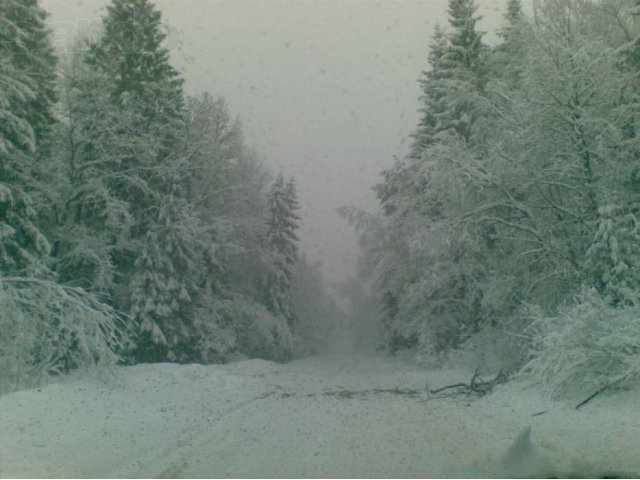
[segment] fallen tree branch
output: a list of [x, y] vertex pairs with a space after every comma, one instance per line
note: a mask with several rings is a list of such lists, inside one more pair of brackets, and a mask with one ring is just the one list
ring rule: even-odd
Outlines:
[[533, 414], [532, 413], [532, 417], [540, 416], [545, 414], [549, 411], [548, 410], [544, 410], [544, 411], [537, 412]]
[[[329, 390], [322, 393], [323, 396], [335, 396], [341, 398], [351, 398], [379, 394], [385, 394], [404, 395], [412, 397], [418, 396], [424, 394], [424, 391], [413, 389], [396, 387], [387, 389], [382, 388], [378, 388], [363, 390], [352, 390], [344, 389], [335, 391], [333, 390]], [[310, 394], [309, 396], [316, 396], [316, 394]]]
[[436, 394], [448, 389], [451, 389], [460, 387], [464, 387], [469, 388], [469, 385], [468, 385], [464, 383], [457, 383], [459, 384], [455, 384], [442, 387], [437, 389], [429, 390], [429, 393], [434, 394]]
[[628, 377], [624, 375], [610, 382], [599, 389], [584, 400], [580, 402], [580, 403], [576, 405], [575, 410], [577, 410], [588, 403], [594, 398], [616, 384], [619, 383]]
[[[506, 382], [506, 376], [502, 370], [491, 380], [485, 381], [481, 378], [477, 368], [469, 383], [458, 383], [446, 386], [436, 389], [429, 390], [429, 393], [436, 395], [440, 393], [439, 397], [443, 397], [456, 396], [460, 394], [483, 396], [488, 393], [498, 384]], [[445, 394], [441, 393], [447, 390], [454, 390]]]

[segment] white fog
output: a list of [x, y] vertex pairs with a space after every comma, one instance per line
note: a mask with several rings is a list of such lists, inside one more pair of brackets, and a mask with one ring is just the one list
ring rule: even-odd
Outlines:
[[640, 478], [640, 225], [640, 0], [0, 0], [0, 478]]

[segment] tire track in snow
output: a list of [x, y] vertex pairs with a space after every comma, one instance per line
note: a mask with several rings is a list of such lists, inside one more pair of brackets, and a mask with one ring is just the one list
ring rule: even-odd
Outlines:
[[171, 472], [176, 472], [175, 476], [179, 475], [180, 466], [185, 463], [184, 459], [189, 456], [188, 451], [192, 448], [197, 439], [207, 434], [212, 427], [227, 416], [252, 404], [276, 394], [278, 390], [271, 390], [237, 403], [231, 407], [216, 413], [214, 417], [203, 417], [202, 422], [202, 427], [197, 429], [190, 427], [184, 430], [182, 434], [169, 446], [162, 449], [161, 453], [154, 452], [143, 459], [136, 462], [132, 468], [123, 469], [108, 475], [113, 478], [172, 478]]

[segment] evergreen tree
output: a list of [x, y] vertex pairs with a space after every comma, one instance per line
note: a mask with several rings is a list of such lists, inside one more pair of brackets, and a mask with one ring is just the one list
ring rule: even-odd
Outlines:
[[128, 240], [118, 246], [114, 261], [117, 284], [114, 288], [116, 306], [132, 313], [141, 338], [136, 353], [146, 360], [178, 357], [176, 346], [192, 335], [185, 303], [196, 294], [197, 275], [193, 271], [203, 253], [196, 246], [200, 242], [193, 237], [199, 230], [199, 223], [187, 200], [191, 170], [185, 145], [184, 105], [181, 79], [178, 72], [170, 65], [168, 51], [163, 46], [165, 36], [162, 30], [160, 14], [148, 0], [113, 0], [103, 20], [104, 33], [100, 39], [91, 45], [85, 61], [98, 75], [110, 78], [107, 88], [109, 107], [121, 121], [113, 131], [119, 136], [117, 144], [111, 143], [111, 138], [99, 137], [99, 150], [105, 151], [109, 157], [106, 188], [131, 215]]
[[[287, 207], [290, 213], [289, 216], [293, 221], [290, 228], [295, 231], [299, 228], [296, 222], [300, 220], [300, 218], [296, 213], [300, 208], [297, 195], [297, 189], [295, 180], [292, 176], [287, 182], [285, 188], [285, 194], [284, 196]], [[296, 264], [298, 248], [296, 243], [292, 244], [291, 264]], [[294, 235], [290, 236], [297, 241], [299, 239]]]
[[35, 274], [46, 269], [45, 263], [50, 247], [38, 224], [33, 198], [38, 181], [37, 177], [43, 153], [43, 139], [53, 123], [52, 107], [54, 102], [55, 60], [49, 38], [49, 33], [44, 24], [45, 14], [35, 0], [9, 0], [0, 4], [0, 127], [0, 274]]
[[206, 249], [207, 232], [189, 204], [176, 193], [164, 195], [155, 221], [144, 238], [140, 256], [134, 263], [135, 272], [131, 282], [132, 315], [137, 319], [139, 336], [135, 352], [136, 358], [141, 361], [156, 361], [175, 360], [183, 362], [200, 361], [198, 347], [201, 333], [195, 328], [196, 318], [195, 312], [201, 301], [202, 290], [205, 286], [208, 267], [216, 260]]
[[230, 184], [233, 158], [242, 152], [242, 137], [239, 123], [232, 121], [223, 101], [212, 102], [207, 94], [203, 98], [190, 100], [186, 126], [186, 140], [182, 151], [175, 151], [173, 160], [164, 162], [163, 171], [165, 187], [156, 194], [160, 200], [157, 216], [146, 234], [142, 254], [136, 261], [132, 284], [133, 314], [140, 320], [141, 341], [136, 351], [137, 358], [147, 361], [166, 359], [182, 361], [206, 361], [210, 359], [222, 359], [231, 350], [233, 341], [229, 340], [228, 312], [231, 308], [229, 291], [225, 291], [224, 273], [226, 269], [224, 254], [229, 242], [230, 218], [236, 214], [228, 207], [229, 193], [236, 187]]
[[520, 21], [521, 21], [523, 16], [521, 0], [508, 0], [507, 5], [507, 10], [505, 16], [508, 25], [507, 28], [503, 29], [502, 36], [506, 38], [510, 37], [509, 27], [513, 27]]
[[445, 105], [441, 112], [436, 114], [442, 132], [455, 133], [468, 142], [473, 138], [476, 121], [480, 115], [480, 97], [486, 85], [487, 77], [485, 54], [486, 47], [482, 42], [482, 33], [477, 30], [476, 25], [480, 18], [475, 15], [477, 8], [474, 0], [449, 0], [449, 22], [451, 26], [451, 32], [449, 36], [449, 46], [443, 55], [440, 62], [441, 75], [448, 80], [441, 84]]
[[[452, 28], [452, 32], [449, 39], [451, 45], [450, 54], [452, 60], [472, 72], [482, 72], [483, 67], [481, 61], [481, 57], [484, 47], [482, 41], [482, 34], [476, 30], [477, 22], [482, 18], [475, 16], [477, 8], [474, 0], [450, 0], [448, 9], [449, 17], [449, 21]], [[473, 82], [480, 85], [483, 79], [481, 75], [476, 75]]]
[[0, 5], [0, 50], [2, 58], [0, 65], [0, 116], [0, 153], [18, 150], [33, 153], [40, 147], [44, 136], [53, 122], [52, 107], [55, 100], [55, 76], [56, 60], [45, 24], [46, 13], [39, 6], [37, 0], [5, 0]]
[[104, 34], [92, 47], [86, 61], [110, 75], [111, 80], [110, 93], [117, 104], [132, 106], [141, 111], [144, 120], [152, 130], [159, 123], [163, 125], [173, 125], [179, 117], [183, 107], [182, 79], [177, 71], [169, 64], [169, 51], [162, 46], [166, 36], [162, 31], [161, 14], [149, 0], [114, 0], [107, 8], [107, 16], [103, 18]]
[[502, 28], [498, 31], [498, 35], [502, 38], [502, 43], [496, 47], [492, 53], [491, 58], [494, 79], [507, 83], [509, 87], [513, 88], [517, 87], [521, 79], [522, 72], [524, 68], [523, 62], [527, 55], [526, 48], [527, 38], [526, 31], [527, 23], [522, 8], [521, 0], [508, 0], [507, 6], [507, 10], [505, 14]]
[[587, 251], [585, 264], [586, 270], [592, 276], [595, 288], [612, 304], [618, 306], [637, 306], [640, 302], [640, 253], [637, 247], [640, 241], [640, 232], [636, 216], [629, 210], [624, 211], [613, 205], [600, 208], [600, 220], [591, 245]]
[[485, 94], [487, 79], [486, 52], [481, 33], [477, 31], [476, 4], [471, 0], [451, 0], [449, 4], [450, 32], [446, 35], [438, 29], [430, 48], [430, 69], [422, 78], [422, 114], [410, 155], [385, 174], [385, 182], [376, 189], [387, 219], [382, 223], [384, 230], [376, 275], [385, 287], [379, 293], [381, 300], [388, 344], [394, 349], [418, 344], [426, 350], [441, 352], [455, 347], [478, 326], [484, 268], [481, 260], [486, 254], [482, 238], [491, 234], [465, 224], [463, 215], [482, 198], [483, 186], [477, 175], [483, 171], [488, 105]]
[[299, 218], [296, 213], [298, 207], [297, 202], [295, 184], [293, 179], [286, 183], [281, 172], [276, 179], [272, 186], [268, 196], [269, 217], [268, 221], [267, 242], [272, 255], [272, 268], [267, 280], [267, 305], [272, 314], [283, 317], [292, 327], [295, 317], [291, 302], [290, 291], [293, 268], [297, 261], [297, 244], [298, 238], [296, 234]]
[[45, 15], [36, 0], [8, 0], [0, 3], [0, 301], [0, 393], [41, 383], [51, 373], [59, 374], [76, 367], [115, 363], [117, 357], [112, 350], [120, 346], [121, 332], [113, 310], [82, 290], [59, 285], [49, 266], [50, 245], [39, 222], [36, 199], [43, 197], [42, 164], [48, 157], [48, 137], [54, 121], [53, 113], [55, 70], [55, 59], [47, 30], [44, 26]]
[[[99, 72], [110, 78], [109, 93], [112, 104], [128, 122], [124, 130], [130, 135], [121, 150], [109, 186], [120, 199], [129, 204], [135, 220], [132, 230], [134, 238], [143, 234], [156, 219], [161, 195], [168, 193], [172, 186], [167, 173], [174, 169], [170, 164], [175, 158], [175, 149], [180, 147], [183, 136], [183, 106], [182, 79], [177, 71], [170, 65], [168, 51], [163, 46], [165, 35], [161, 30], [161, 15], [148, 0], [113, 0], [103, 20], [104, 34], [96, 43], [92, 44], [86, 58], [87, 63]], [[126, 270], [131, 268], [136, 252], [120, 255], [123, 259], [119, 267]]]
[[411, 149], [411, 158], [420, 158], [423, 151], [435, 142], [438, 131], [438, 115], [442, 113], [443, 106], [442, 102], [443, 93], [437, 82], [447, 77], [442, 67], [442, 60], [449, 47], [448, 39], [443, 29], [437, 24], [430, 48], [428, 61], [430, 69], [422, 72], [422, 77], [419, 81], [422, 91], [420, 99], [422, 106], [419, 110], [421, 116], [416, 130], [412, 135], [414, 142]]

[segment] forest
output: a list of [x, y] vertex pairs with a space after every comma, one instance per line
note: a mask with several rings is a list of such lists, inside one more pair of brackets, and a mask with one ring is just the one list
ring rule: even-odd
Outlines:
[[332, 328], [330, 320], [319, 326], [319, 312], [340, 314], [324, 290], [319, 266], [298, 253], [297, 231], [300, 221], [295, 179], [271, 172], [257, 151], [245, 144], [241, 121], [233, 116], [223, 98], [207, 93], [191, 98], [183, 92], [184, 77], [170, 64], [160, 12], [148, 0], [113, 0], [103, 18], [101, 35], [95, 40], [78, 39], [71, 52], [54, 52], [45, 13], [36, 0], [2, 0], [0, 10], [0, 393], [37, 386], [48, 378], [77, 369], [144, 362], [215, 363], [253, 356], [282, 362], [323, 345], [322, 327]]
[[[295, 178], [273, 171], [243, 137], [242, 123], [215, 92], [192, 96], [184, 94], [184, 78], [170, 63], [160, 11], [148, 0], [111, 0], [97, 39], [78, 39], [72, 52], [55, 52], [39, 0], [0, 1], [0, 394], [40, 385], [49, 377], [80, 369], [151, 362], [222, 363], [241, 358], [260, 358], [283, 362], [326, 349], [345, 319], [323, 284], [320, 266], [299, 253], [297, 231], [301, 222]], [[439, 27], [425, 53], [425, 68], [420, 77], [419, 122], [412, 134], [411, 148], [383, 173], [375, 191], [381, 211], [372, 213], [345, 206], [340, 213], [357, 228], [361, 253], [358, 272], [343, 289], [352, 304], [348, 327], [363, 346], [383, 348], [393, 355], [406, 350], [422, 364], [435, 367], [452, 363], [527, 378], [558, 395], [580, 386], [635, 385], [640, 377], [640, 162], [640, 2], [633, 0], [535, 0], [531, 12], [518, 0], [506, 0], [504, 18], [493, 45], [484, 41], [475, 0], [449, 0], [448, 24]]]
[[367, 322], [373, 300], [385, 333], [385, 346], [392, 352], [410, 349], [427, 365], [440, 366], [456, 362], [486, 371], [499, 371], [530, 380], [546, 391], [560, 395], [579, 389], [637, 384], [640, 362], [640, 233], [637, 222], [640, 211], [640, 145], [639, 136], [640, 2], [628, 0], [538, 0], [529, 15], [520, 0], [508, 0], [497, 45], [488, 46], [478, 28], [477, 1], [449, 0], [449, 25], [438, 27], [428, 50], [428, 67], [421, 75], [420, 121], [413, 133], [411, 151], [385, 171], [375, 190], [382, 211], [379, 215], [345, 207], [341, 213], [358, 228], [363, 255], [355, 288], [360, 294], [358, 322]]

